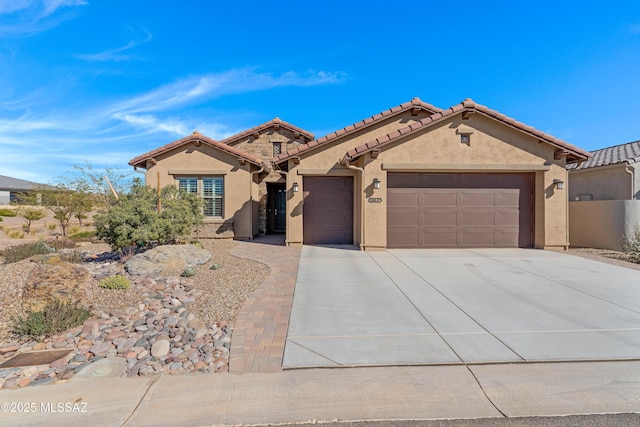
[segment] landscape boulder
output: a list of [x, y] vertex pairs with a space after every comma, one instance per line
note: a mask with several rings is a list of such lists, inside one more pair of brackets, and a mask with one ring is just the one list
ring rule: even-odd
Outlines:
[[27, 280], [23, 293], [23, 308], [27, 310], [40, 311], [47, 303], [57, 299], [65, 301], [79, 301], [87, 307], [91, 298], [91, 288], [94, 281], [93, 276], [86, 268], [63, 261], [56, 255], [51, 254], [32, 258], [38, 264], [31, 272]]
[[136, 255], [126, 262], [126, 268], [129, 274], [136, 275], [168, 276], [179, 275], [188, 267], [193, 267], [204, 264], [210, 260], [211, 255], [208, 251], [199, 248], [193, 245], [163, 245]]

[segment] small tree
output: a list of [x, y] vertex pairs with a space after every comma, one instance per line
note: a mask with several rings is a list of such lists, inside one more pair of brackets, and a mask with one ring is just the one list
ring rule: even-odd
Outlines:
[[44, 213], [43, 209], [33, 206], [19, 206], [16, 211], [19, 216], [25, 221], [26, 227], [25, 231], [30, 234], [32, 223], [41, 219], [44, 217]]
[[54, 214], [53, 217], [58, 221], [63, 235], [67, 236], [68, 233], [69, 223], [77, 209], [77, 203], [79, 199], [78, 195], [73, 191], [60, 185], [52, 188], [48, 187], [34, 190], [41, 195], [42, 204]]
[[[160, 196], [152, 188], [145, 186], [139, 179], [135, 179], [129, 193], [120, 195], [119, 199], [103, 212], [94, 217], [97, 235], [103, 239], [115, 250], [122, 250], [133, 245], [143, 246], [153, 242], [164, 243], [180, 237], [186, 237], [202, 222], [201, 201], [195, 196], [179, 191], [174, 187], [165, 187], [161, 192]], [[162, 211], [158, 213], [158, 196], [161, 202]]]
[[73, 215], [78, 221], [80, 226], [82, 226], [82, 221], [87, 218], [87, 215], [93, 208], [94, 203], [92, 194], [77, 191], [75, 192], [74, 209]]

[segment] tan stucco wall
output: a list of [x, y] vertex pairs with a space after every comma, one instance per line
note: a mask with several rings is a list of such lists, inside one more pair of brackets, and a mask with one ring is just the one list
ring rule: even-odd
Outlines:
[[[553, 184], [554, 179], [567, 180], [564, 160], [554, 160], [555, 147], [549, 145], [479, 114], [475, 114], [468, 120], [462, 120], [460, 116], [382, 147], [377, 159], [367, 154], [356, 162], [356, 166], [364, 166], [364, 190], [356, 189], [354, 207], [364, 205], [364, 218], [365, 224], [364, 247], [368, 249], [386, 248], [386, 201], [387, 173], [394, 170], [401, 171], [405, 167], [413, 171], [431, 172], [448, 171], [470, 172], [515, 171], [535, 173], [535, 222], [534, 243], [537, 248], [564, 248], [568, 244], [567, 219], [567, 190], [557, 190]], [[357, 142], [347, 137], [340, 146], [332, 146], [312, 155], [302, 156], [299, 165], [289, 162], [288, 188], [297, 181], [301, 189], [299, 193], [292, 193], [288, 204], [289, 218], [287, 239], [291, 243], [300, 243], [302, 239], [302, 216], [296, 213], [301, 211], [303, 192], [301, 174], [313, 172], [313, 170], [331, 169], [329, 173], [353, 173], [359, 181], [359, 172], [344, 169], [336, 163], [351, 148], [373, 139], [376, 135], [359, 135]], [[456, 130], [460, 125], [473, 129], [470, 144], [462, 144]], [[382, 203], [361, 203], [369, 197], [382, 197]], [[361, 214], [354, 222], [354, 235], [359, 235]], [[381, 188], [374, 191], [372, 182], [375, 177], [381, 181]], [[386, 124], [385, 133], [390, 132], [396, 123]], [[361, 239], [357, 238], [355, 244], [361, 244]]]
[[[626, 172], [626, 163], [613, 165], [572, 171], [569, 172], [569, 200], [575, 201], [577, 196], [586, 195], [591, 195], [593, 200], [628, 200], [632, 199], [632, 178], [630, 173]], [[583, 202], [589, 199], [584, 198]]]
[[631, 237], [636, 227], [640, 226], [640, 201], [634, 200], [607, 200], [605, 201], [585, 201], [569, 203], [570, 221], [570, 242], [572, 246], [581, 247], [588, 247], [618, 250], [622, 249], [621, 242], [624, 237]]
[[[303, 198], [303, 176], [342, 175], [349, 175], [354, 176], [354, 240], [357, 245], [360, 241], [360, 229], [361, 205], [362, 201], [359, 175], [358, 171], [342, 167], [339, 163], [346, 152], [351, 149], [394, 131], [429, 115], [426, 111], [420, 111], [416, 116], [412, 116], [410, 111], [382, 120], [369, 128], [352, 133], [348, 137], [340, 138], [308, 153], [301, 153], [299, 165], [290, 160], [288, 163], [289, 173], [287, 177], [287, 244], [301, 244], [303, 237], [302, 202]], [[292, 188], [294, 182], [298, 183], [300, 189], [298, 193], [293, 193]]]
[[[239, 163], [237, 157], [206, 145], [197, 146], [191, 143], [157, 156], [157, 163], [147, 162], [148, 169], [145, 175], [147, 185], [154, 188], [158, 188], [158, 177], [161, 188], [167, 185], [177, 185], [176, 177], [189, 176], [211, 176], [221, 174], [224, 178], [224, 218], [218, 219], [205, 219], [205, 224], [198, 237], [234, 237], [240, 239], [250, 239], [257, 233], [257, 223], [258, 219], [254, 213], [256, 209], [258, 191], [257, 184], [252, 181], [251, 166], [248, 162], [243, 165]], [[232, 222], [233, 234], [224, 231], [229, 227]], [[188, 173], [169, 174], [176, 171], [184, 171]]]

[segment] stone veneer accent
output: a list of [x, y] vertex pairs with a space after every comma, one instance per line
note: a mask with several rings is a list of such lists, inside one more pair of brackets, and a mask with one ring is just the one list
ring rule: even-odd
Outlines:
[[[282, 154], [283, 153], [309, 140], [283, 127], [270, 126], [257, 132], [257, 138], [255, 134], [249, 135], [239, 140], [229, 144], [235, 148], [268, 162], [274, 157], [273, 147], [273, 143], [277, 142], [281, 143]], [[263, 177], [259, 184], [259, 234], [263, 235], [267, 233], [267, 183], [271, 183], [280, 182], [284, 184], [285, 180], [277, 171], [273, 171], [268, 175]]]

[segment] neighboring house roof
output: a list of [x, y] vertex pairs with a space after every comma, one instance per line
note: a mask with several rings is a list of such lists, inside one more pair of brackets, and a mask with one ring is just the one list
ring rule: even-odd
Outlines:
[[228, 145], [232, 145], [237, 142], [246, 137], [269, 128], [280, 126], [289, 130], [295, 133], [298, 133], [303, 136], [307, 140], [311, 140], [315, 137], [312, 133], [291, 124], [276, 117], [274, 119], [227, 138], [220, 141], [220, 142]]
[[598, 167], [626, 162], [630, 164], [640, 161], [640, 140], [628, 143], [604, 148], [597, 150], [591, 152], [592, 157], [588, 160], [580, 164], [575, 164], [567, 165], [567, 169], [574, 170], [578, 170]]
[[11, 191], [27, 191], [31, 190], [35, 188], [42, 187], [42, 184], [35, 183], [30, 181], [14, 178], [6, 176], [0, 175], [0, 190]]
[[567, 161], [578, 161], [588, 159], [591, 155], [586, 151], [534, 128], [502, 114], [485, 106], [476, 103], [472, 100], [468, 98], [461, 103], [453, 106], [445, 110], [440, 111], [393, 132], [357, 147], [347, 152], [345, 159], [349, 161], [367, 152], [371, 151], [407, 135], [429, 127], [445, 120], [452, 116], [464, 112], [476, 112], [484, 115], [515, 129], [539, 139], [559, 148], [567, 154]]
[[442, 111], [438, 108], [425, 102], [416, 97], [409, 102], [406, 102], [390, 109], [381, 112], [368, 118], [357, 122], [320, 138], [298, 146], [274, 158], [274, 163], [280, 163], [290, 158], [298, 155], [302, 152], [322, 146], [337, 139], [351, 134], [373, 125], [387, 118], [398, 115], [412, 109], [425, 110], [433, 114]]
[[264, 164], [262, 160], [254, 156], [237, 149], [233, 147], [205, 136], [194, 130], [193, 134], [165, 145], [163, 146], [136, 157], [128, 162], [130, 166], [141, 167], [146, 169], [146, 161], [154, 157], [180, 147], [189, 143], [195, 143], [199, 142], [206, 145], [213, 147], [237, 157], [242, 158], [258, 166], [263, 166]]

